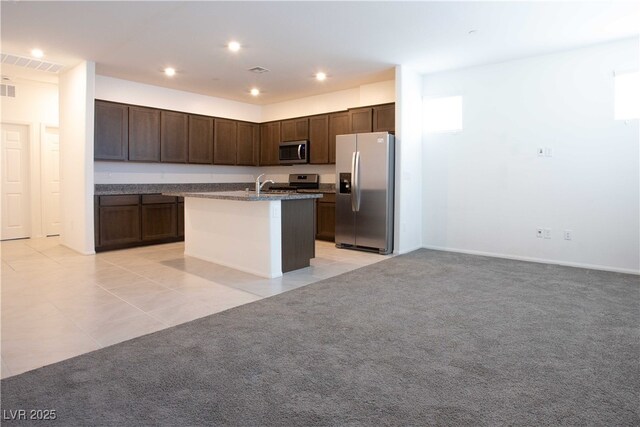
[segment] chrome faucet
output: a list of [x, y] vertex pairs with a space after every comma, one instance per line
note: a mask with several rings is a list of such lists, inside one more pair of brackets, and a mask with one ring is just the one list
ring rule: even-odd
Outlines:
[[270, 183], [274, 183], [274, 181], [269, 179], [270, 180], [265, 180], [264, 182], [260, 183], [260, 178], [264, 176], [266, 174], [261, 174], [256, 178], [255, 185], [255, 190], [256, 196], [259, 196], [260, 194], [261, 189], [263, 188], [265, 184]]

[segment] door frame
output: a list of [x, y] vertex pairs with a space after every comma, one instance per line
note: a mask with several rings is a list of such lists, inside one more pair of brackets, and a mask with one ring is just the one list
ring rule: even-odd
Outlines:
[[[52, 123], [40, 123], [39, 157], [38, 162], [40, 175], [39, 190], [39, 194], [38, 199], [40, 203], [40, 232], [36, 235], [32, 234], [32, 237], [48, 237], [46, 224], [47, 216], [45, 212], [46, 208], [46, 186], [44, 173], [44, 165], [47, 159], [46, 158], [45, 140], [47, 132], [47, 128], [53, 128], [58, 130], [58, 136], [60, 135], [59, 130], [59, 125]], [[60, 162], [59, 158], [57, 162]]]

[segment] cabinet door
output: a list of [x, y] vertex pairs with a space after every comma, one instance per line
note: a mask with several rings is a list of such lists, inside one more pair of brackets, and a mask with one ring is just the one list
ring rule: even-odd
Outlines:
[[329, 115], [329, 163], [336, 163], [336, 136], [351, 133], [350, 131], [349, 112], [340, 112], [338, 113], [334, 113]]
[[271, 147], [270, 151], [271, 159], [271, 165], [279, 165], [279, 146], [282, 141], [281, 138], [281, 122], [274, 122], [270, 128], [271, 142]]
[[101, 206], [99, 209], [99, 246], [103, 247], [108, 246], [135, 243], [140, 241], [140, 209], [138, 204], [134, 205], [122, 206]]
[[187, 163], [188, 127], [188, 114], [166, 111], [161, 111], [161, 162], [183, 163]]
[[258, 162], [259, 129], [257, 124], [237, 122], [237, 165], [243, 165], [256, 166]]
[[178, 209], [177, 214], [177, 231], [178, 237], [184, 237], [185, 233], [184, 232], [184, 202], [179, 202], [177, 205]]
[[142, 216], [141, 237], [143, 241], [148, 241], [159, 240], [177, 237], [177, 228], [178, 223], [177, 216], [177, 203], [166, 203], [162, 204], [142, 204]]
[[280, 122], [274, 122], [261, 125], [260, 128], [260, 165], [275, 165], [279, 164], [278, 157], [278, 153], [280, 141], [281, 126]]
[[188, 162], [196, 164], [212, 164], [214, 155], [213, 148], [213, 141], [214, 119], [210, 117], [190, 115], [189, 120], [188, 153]]
[[327, 203], [318, 201], [317, 206], [317, 230], [316, 239], [322, 240], [335, 241], [335, 203]]
[[350, 133], [357, 133], [372, 132], [372, 108], [368, 108], [361, 108], [349, 110], [350, 124]]
[[283, 121], [281, 125], [281, 140], [284, 142], [288, 141], [292, 141], [307, 140], [309, 137], [309, 121], [307, 117]]
[[128, 156], [128, 106], [114, 103], [95, 100], [95, 107], [94, 153], [94, 159], [99, 160], [127, 160]]
[[315, 256], [314, 221], [314, 201], [311, 199], [302, 199], [300, 200], [290, 200], [281, 202], [281, 251], [282, 273], [306, 267], [310, 265], [310, 259]]
[[129, 109], [129, 160], [134, 161], [160, 162], [160, 111], [155, 109], [142, 107], [130, 106]]
[[260, 124], [260, 151], [259, 164], [262, 166], [269, 165], [270, 159], [271, 136], [270, 132], [270, 128], [269, 124]]
[[309, 130], [310, 152], [310, 163], [315, 164], [324, 164], [329, 163], [329, 119], [328, 115], [323, 115], [321, 116], [314, 116], [309, 119]]
[[395, 132], [395, 104], [389, 104], [385, 105], [373, 107], [373, 132], [385, 132], [383, 131], [391, 132]]
[[235, 121], [222, 119], [215, 119], [214, 140], [214, 164], [232, 165], [236, 165], [236, 152], [237, 130], [237, 122]]
[[316, 200], [316, 238], [322, 240], [335, 241], [335, 203], [336, 197], [335, 193], [325, 193], [322, 198]]

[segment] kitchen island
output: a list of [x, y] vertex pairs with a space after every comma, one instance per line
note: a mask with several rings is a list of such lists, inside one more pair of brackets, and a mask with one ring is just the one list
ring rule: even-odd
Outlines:
[[251, 191], [226, 191], [222, 192], [195, 192], [165, 193], [168, 195], [184, 197], [185, 203], [184, 229], [185, 235], [185, 255], [190, 256], [268, 278], [280, 277], [285, 272], [307, 267], [315, 254], [315, 242], [314, 219], [315, 199], [321, 198], [323, 194], [295, 193], [262, 193], [258, 195]]

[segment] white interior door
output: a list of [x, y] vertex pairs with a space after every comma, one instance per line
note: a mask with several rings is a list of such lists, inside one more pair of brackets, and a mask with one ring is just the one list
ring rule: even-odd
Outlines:
[[29, 171], [29, 129], [26, 125], [1, 124], [1, 131], [2, 144], [1, 153], [2, 170], [1, 209], [1, 233], [0, 238], [3, 240], [30, 237]]
[[59, 166], [60, 162], [59, 157], [59, 135], [58, 128], [50, 127], [46, 127], [44, 132], [42, 166], [43, 198], [43, 210], [44, 232], [47, 236], [60, 235], [60, 181]]

